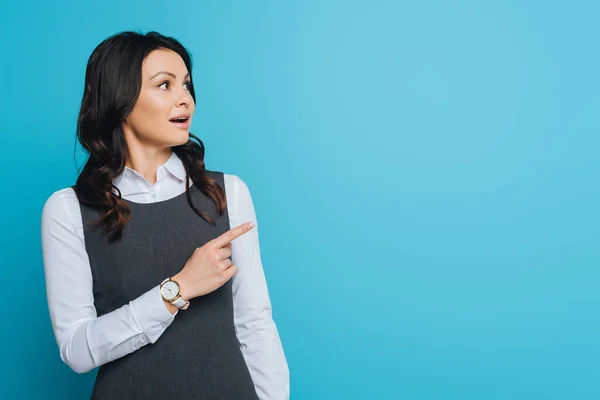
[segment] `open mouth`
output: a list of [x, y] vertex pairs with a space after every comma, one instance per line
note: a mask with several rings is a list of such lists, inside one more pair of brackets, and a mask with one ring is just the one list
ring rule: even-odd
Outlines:
[[189, 127], [189, 125], [190, 117], [186, 115], [185, 116], [181, 116], [173, 118], [172, 117], [169, 121], [171, 122], [176, 126], [180, 128], [185, 128]]

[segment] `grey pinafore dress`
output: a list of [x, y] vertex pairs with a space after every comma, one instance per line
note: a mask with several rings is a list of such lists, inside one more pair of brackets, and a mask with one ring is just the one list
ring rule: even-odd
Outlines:
[[[257, 400], [257, 395], [235, 332], [233, 314], [232, 279], [210, 294], [192, 299], [189, 309], [179, 311], [174, 320], [155, 343], [146, 345], [127, 355], [99, 367], [91, 398], [97, 400], [135, 399], [152, 400], [184, 399], [243, 400]], [[195, 206], [216, 220], [216, 226], [211, 225], [197, 215], [189, 206], [185, 193], [164, 201], [142, 204], [125, 200], [131, 211], [131, 218], [118, 242], [109, 243], [103, 231], [90, 225], [99, 215], [96, 210], [80, 202], [86, 249], [89, 256], [93, 279], [94, 303], [99, 317], [126, 304], [180, 271], [195, 249], [230, 229], [227, 210], [219, 217], [211, 199], [193, 185], [189, 189]], [[223, 172], [207, 171], [209, 175], [225, 189]]]

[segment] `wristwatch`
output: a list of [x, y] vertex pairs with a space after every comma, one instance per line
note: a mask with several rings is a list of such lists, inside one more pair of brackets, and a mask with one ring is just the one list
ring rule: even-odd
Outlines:
[[189, 301], [183, 299], [180, 294], [180, 285], [174, 280], [170, 278], [166, 278], [160, 285], [160, 292], [163, 299], [178, 307], [180, 309], [185, 310], [189, 307], [190, 303]]

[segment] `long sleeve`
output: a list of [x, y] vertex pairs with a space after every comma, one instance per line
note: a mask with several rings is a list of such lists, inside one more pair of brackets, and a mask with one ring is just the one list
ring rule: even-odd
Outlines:
[[68, 188], [53, 193], [46, 202], [42, 212], [41, 227], [42, 251], [48, 304], [52, 325], [62, 360], [76, 372], [83, 373], [108, 362], [129, 354], [143, 346], [155, 342], [175, 318], [166, 308], [159, 291], [159, 283], [144, 294], [110, 313], [97, 318], [92, 289], [92, 275], [82, 233], [79, 205], [72, 189]]
[[232, 263], [238, 267], [238, 272], [232, 279], [235, 327], [243, 354], [260, 400], [280, 400], [289, 399], [289, 370], [276, 325], [272, 317], [272, 309], [260, 253], [257, 219], [252, 199], [247, 184], [236, 175], [232, 175], [226, 182], [226, 188], [230, 210], [230, 225], [234, 227], [250, 221], [255, 223], [255, 227], [232, 242]]

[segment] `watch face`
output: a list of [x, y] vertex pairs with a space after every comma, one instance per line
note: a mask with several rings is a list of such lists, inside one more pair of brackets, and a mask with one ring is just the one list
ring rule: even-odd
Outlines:
[[161, 290], [162, 294], [167, 300], [171, 300], [175, 298], [179, 293], [179, 286], [176, 282], [172, 281], [168, 281], [162, 286]]

